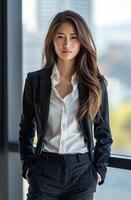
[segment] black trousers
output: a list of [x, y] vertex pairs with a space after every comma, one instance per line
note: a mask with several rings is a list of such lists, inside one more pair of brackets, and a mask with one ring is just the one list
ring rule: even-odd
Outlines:
[[96, 192], [97, 180], [97, 174], [95, 170], [89, 157], [89, 156], [88, 152], [83, 154], [82, 153], [74, 154], [65, 154], [63, 155], [55, 153], [46, 152], [42, 152], [42, 153], [39, 158], [30, 168], [28, 174], [28, 181], [29, 185], [28, 189], [27, 200], [92, 200], [94, 192]]

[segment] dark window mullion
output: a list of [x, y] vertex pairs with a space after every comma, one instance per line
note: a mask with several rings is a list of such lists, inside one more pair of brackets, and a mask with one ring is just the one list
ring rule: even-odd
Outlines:
[[8, 198], [8, 133], [8, 125], [7, 120], [8, 122], [7, 115], [7, 109], [8, 111], [7, 104], [7, 0], [3, 0], [5, 1], [0, 0], [0, 199], [5, 200], [9, 199]]

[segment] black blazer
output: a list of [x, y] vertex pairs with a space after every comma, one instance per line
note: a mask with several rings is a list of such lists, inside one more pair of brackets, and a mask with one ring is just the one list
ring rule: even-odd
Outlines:
[[[27, 169], [37, 160], [39, 156], [42, 151], [42, 147], [44, 139], [47, 129], [47, 122], [48, 118], [49, 108], [51, 89], [51, 80], [50, 76], [53, 68], [45, 68], [43, 69], [28, 73], [25, 82], [24, 90], [23, 95], [23, 108], [21, 116], [20, 125], [19, 123], [20, 128], [19, 133], [19, 144], [20, 156], [22, 163], [22, 176], [26, 179], [25, 174]], [[111, 145], [113, 141], [111, 136], [111, 132], [109, 122], [109, 118], [108, 97], [107, 90], [105, 82], [101, 78], [100, 80], [103, 90], [103, 97], [102, 104], [98, 113], [93, 121], [85, 114], [79, 122], [81, 128], [84, 136], [85, 141], [87, 141], [87, 146], [89, 150], [89, 154], [95, 170], [102, 176], [102, 181], [98, 184], [102, 184], [104, 181], [107, 169], [107, 165], [109, 160], [111, 149]], [[84, 87], [82, 83], [78, 83], [79, 101], [83, 100], [82, 99], [82, 89], [84, 92]], [[33, 141], [35, 133], [35, 129], [37, 129], [37, 134], [38, 140], [36, 148], [33, 147]], [[93, 140], [93, 134], [96, 140], [95, 146]]]

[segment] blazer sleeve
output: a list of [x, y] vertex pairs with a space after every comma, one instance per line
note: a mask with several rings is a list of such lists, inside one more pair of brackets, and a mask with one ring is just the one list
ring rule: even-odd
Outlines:
[[20, 126], [19, 135], [19, 144], [20, 156], [22, 163], [22, 167], [23, 171], [22, 175], [25, 179], [25, 174], [27, 169], [31, 164], [34, 153], [33, 144], [33, 142], [35, 134], [35, 115], [33, 103], [33, 97], [31, 85], [31, 80], [30, 73], [28, 73], [26, 78], [25, 83], [22, 102], [23, 104], [21, 118], [19, 126]]
[[96, 115], [94, 122], [94, 136], [96, 140], [96, 141], [94, 149], [94, 165], [96, 169], [96, 171], [100, 174], [102, 179], [99, 183], [99, 185], [103, 184], [104, 182], [105, 177], [107, 169], [107, 166], [109, 162], [109, 159], [111, 151], [111, 145], [113, 141], [112, 138], [110, 126], [109, 121], [109, 110], [108, 99], [107, 86], [104, 80], [102, 80], [102, 103], [98, 112]]

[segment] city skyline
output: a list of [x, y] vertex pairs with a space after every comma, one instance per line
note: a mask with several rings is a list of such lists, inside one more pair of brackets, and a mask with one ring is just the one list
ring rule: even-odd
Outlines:
[[[118, 0], [112, 1], [114, 0], [105, 0], [107, 1], [101, 0], [94, 0], [92, 1], [93, 9], [92, 15], [93, 21], [93, 23], [96, 25], [102, 26], [107, 25], [112, 25], [124, 23], [129, 23], [131, 20], [131, 11], [130, 13], [131, 7], [131, 1], [129, 0], [121, 1], [121, 2]], [[27, 28], [27, 29], [31, 31], [37, 29], [36, 9], [36, 0], [27, 0], [29, 1], [23, 0], [22, 3], [22, 19], [23, 23]]]

